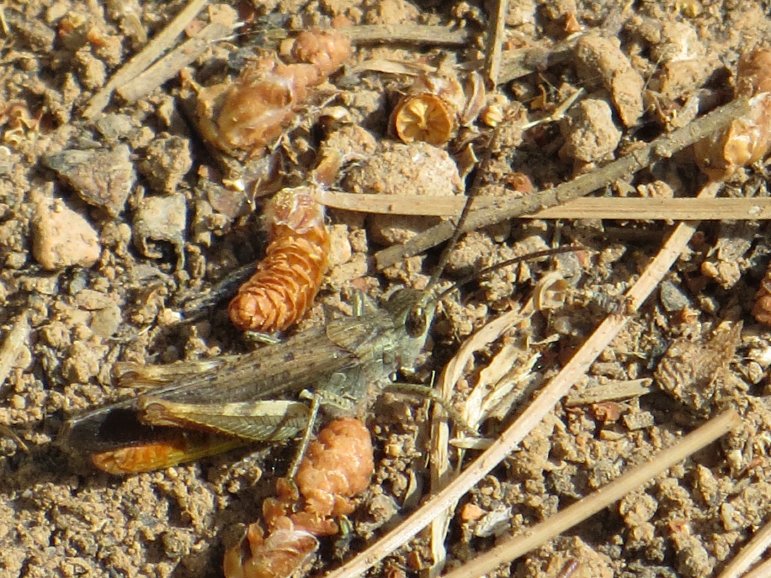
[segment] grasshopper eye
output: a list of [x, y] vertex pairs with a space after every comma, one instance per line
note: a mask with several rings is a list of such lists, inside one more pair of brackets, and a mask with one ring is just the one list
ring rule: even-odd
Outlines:
[[411, 337], [418, 337], [426, 332], [428, 324], [428, 315], [424, 306], [420, 305], [417, 305], [409, 310], [405, 323], [405, 327], [407, 334]]

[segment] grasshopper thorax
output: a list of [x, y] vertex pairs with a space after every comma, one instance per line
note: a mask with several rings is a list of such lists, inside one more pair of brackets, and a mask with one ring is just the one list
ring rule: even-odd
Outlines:
[[436, 308], [436, 300], [425, 292], [412, 289], [405, 288], [395, 291], [385, 304], [385, 308], [389, 313], [399, 334], [400, 332], [397, 354], [402, 367], [408, 367], [412, 366], [424, 347]]

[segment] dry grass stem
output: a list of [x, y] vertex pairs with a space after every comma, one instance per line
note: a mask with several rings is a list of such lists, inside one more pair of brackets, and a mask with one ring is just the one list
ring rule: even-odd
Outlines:
[[[527, 410], [518, 417], [485, 452], [481, 455], [440, 493], [429, 498], [424, 505], [375, 544], [336, 571], [327, 577], [341, 578], [363, 572], [393, 551], [404, 544], [425, 527], [449, 504], [454, 503], [467, 492], [504, 459], [544, 418], [586, 372], [597, 357], [619, 333], [630, 317], [652, 292], [678, 257], [692, 235], [698, 223], [679, 223], [658, 254], [626, 294], [627, 312], [623, 315], [612, 314], [608, 316], [556, 376], [543, 388]], [[697, 197], [714, 197], [722, 186], [722, 182], [712, 182], [702, 189]]]
[[671, 447], [662, 451], [653, 459], [633, 469], [601, 489], [586, 497], [525, 532], [506, 541], [461, 567], [445, 575], [445, 578], [476, 578], [531, 551], [556, 536], [581, 522], [657, 476], [667, 469], [708, 445], [738, 425], [742, 420], [734, 410], [729, 410], [712, 419]]
[[[534, 313], [532, 300], [530, 300], [520, 308], [507, 312], [486, 324], [472, 335], [463, 343], [454, 356], [445, 366], [436, 386], [443, 399], [451, 399], [457, 383], [475, 352], [494, 342], [513, 326]], [[450, 435], [444, 411], [440, 408], [435, 408], [432, 419], [431, 456], [430, 470], [431, 474], [431, 491], [436, 494], [443, 489], [447, 484], [451, 468], [449, 457]], [[457, 502], [453, 502], [437, 515], [431, 525], [431, 545], [433, 562], [432, 573], [443, 567], [446, 552], [444, 547], [447, 531]], [[480, 422], [481, 413], [477, 412], [470, 412], [468, 400], [464, 405], [462, 416], [469, 427], [476, 428]]]
[[155, 60], [175, 43], [177, 38], [207, 3], [207, 0], [191, 0], [165, 28], [150, 41], [141, 52], [137, 54], [122, 66], [110, 79], [103, 88], [93, 95], [81, 116], [87, 119], [92, 118], [103, 110], [108, 103], [114, 90], [132, 80], [150, 66]]
[[[556, 187], [538, 192], [516, 200], [507, 199], [484, 209], [475, 209], [477, 199], [472, 200], [472, 210], [462, 227], [463, 232], [469, 231], [535, 212], [548, 207], [553, 207], [587, 195], [591, 192], [610, 184], [615, 180], [634, 173], [658, 160], [668, 158], [677, 152], [723, 127], [733, 119], [746, 113], [749, 109], [748, 100], [741, 98], [704, 116], [686, 126], [661, 137], [623, 157]], [[379, 270], [424, 251], [450, 238], [456, 232], [456, 224], [451, 221], [445, 221], [417, 235], [402, 245], [396, 245], [380, 251], [374, 256]]]
[[[587, 219], [662, 220], [771, 220], [771, 198], [724, 198], [706, 199], [684, 198], [648, 198], [585, 197], [570, 201], [562, 205], [523, 215], [518, 218], [561, 219]], [[356, 194], [323, 190], [318, 193], [318, 201], [331, 208], [377, 214], [432, 216], [458, 216], [465, 202], [464, 197], [366, 194]], [[479, 209], [501, 203], [499, 198], [481, 197], [474, 203]], [[521, 197], [512, 197], [512, 203]]]
[[[722, 571], [718, 578], [738, 578], [744, 574], [771, 545], [771, 521], [764, 526], [754, 536]], [[754, 573], [756, 569], [745, 575], [747, 576]], [[757, 576], [768, 576], [768, 573], [762, 574], [762, 573]], [[770, 560], [763, 565], [769, 564]]]
[[754, 568], [750, 571], [744, 574], [743, 578], [766, 578], [771, 575], [771, 559], [768, 559]]
[[195, 36], [186, 41], [125, 84], [116, 89], [119, 96], [130, 103], [143, 97], [178, 73], [181, 69], [194, 61], [207, 49], [210, 43], [226, 36], [231, 33], [236, 23], [236, 12], [229, 10], [222, 10], [224, 14], [222, 18], [212, 22], [205, 27]]
[[496, 0], [494, 7], [490, 15], [488, 30], [487, 43], [483, 73], [485, 79], [491, 88], [498, 84], [498, 78], [501, 61], [502, 44], [505, 37], [505, 19], [508, 8], [508, 0]]
[[434, 26], [410, 24], [397, 24], [393, 25], [367, 25], [347, 27], [339, 29], [352, 43], [357, 45], [386, 42], [390, 44], [397, 43], [442, 45], [453, 46], [465, 46], [469, 41], [471, 36], [468, 30], [460, 29], [455, 30], [444, 26]]

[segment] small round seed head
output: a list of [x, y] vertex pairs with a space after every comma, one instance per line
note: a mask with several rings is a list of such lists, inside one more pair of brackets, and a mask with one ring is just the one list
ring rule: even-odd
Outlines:
[[408, 95], [402, 98], [394, 109], [391, 119], [392, 130], [399, 139], [406, 143], [421, 141], [438, 146], [447, 143], [455, 130], [455, 113], [447, 103], [439, 97], [428, 93], [413, 95]]

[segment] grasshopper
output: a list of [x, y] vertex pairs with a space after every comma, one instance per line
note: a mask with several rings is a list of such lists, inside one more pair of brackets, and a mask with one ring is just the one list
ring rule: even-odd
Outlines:
[[[113, 473], [130, 473], [174, 465], [226, 450], [249, 442], [287, 440], [308, 429], [318, 407], [330, 415], [362, 413], [374, 389], [382, 387], [397, 370], [411, 367], [423, 348], [437, 303], [424, 292], [411, 289], [398, 289], [381, 309], [366, 301], [353, 317], [335, 319], [320, 327], [303, 332], [283, 342], [269, 345], [250, 353], [223, 357], [197, 363], [179, 362], [165, 366], [137, 366], [133, 364], [117, 364], [118, 379], [137, 385], [156, 385], [153, 389], [136, 397], [74, 416], [65, 423], [61, 438], [67, 446], [93, 454], [96, 465]], [[315, 391], [311, 405], [300, 400], [310, 388]], [[131, 447], [143, 448], [140, 452], [132, 452]]]

